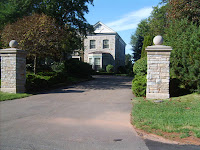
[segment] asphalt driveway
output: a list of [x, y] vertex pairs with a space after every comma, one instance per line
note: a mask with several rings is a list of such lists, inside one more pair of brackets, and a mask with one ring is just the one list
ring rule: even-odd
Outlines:
[[10, 101], [0, 102], [0, 149], [3, 150], [148, 150], [148, 149], [145, 143], [136, 133], [130, 123], [131, 99], [133, 96], [131, 92], [131, 82], [132, 78], [127, 77], [105, 76], [95, 76], [95, 80], [90, 81], [69, 87], [52, 91], [48, 93], [36, 95], [26, 98]]
[[188, 145], [181, 145], [165, 144], [148, 140], [142, 140], [137, 134], [130, 123], [131, 101], [133, 95], [131, 92], [131, 82], [132, 78], [115, 76], [95, 76], [95, 80], [86, 82], [73, 86], [55, 90], [48, 93], [40, 94], [26, 98], [9, 101], [0, 102], [0, 150], [180, 150], [200, 150], [200, 146]]

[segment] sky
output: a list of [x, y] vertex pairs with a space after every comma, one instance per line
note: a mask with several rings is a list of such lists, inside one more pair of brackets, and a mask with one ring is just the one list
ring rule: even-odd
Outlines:
[[131, 39], [131, 35], [135, 33], [137, 26], [138, 22], [139, 24], [142, 19], [145, 19], [149, 17], [152, 10], [153, 10], [152, 6], [157, 6], [161, 0], [94, 0], [94, 5], [95, 6], [89, 5], [89, 13], [85, 15], [85, 17], [90, 24], [93, 25], [97, 23], [99, 21], [103, 23], [109, 27], [117, 32], [125, 42], [127, 44], [126, 47], [126, 54], [132, 54], [131, 45], [129, 44]]

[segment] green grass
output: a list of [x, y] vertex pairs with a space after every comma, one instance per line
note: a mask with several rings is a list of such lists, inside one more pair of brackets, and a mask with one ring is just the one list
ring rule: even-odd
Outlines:
[[30, 94], [22, 93], [12, 94], [14, 93], [8, 93], [0, 92], [0, 101], [2, 101], [16, 99], [22, 98], [30, 96]]
[[133, 100], [133, 108], [132, 113], [133, 119], [132, 117], [132, 122], [136, 127], [137, 128], [142, 129], [148, 132], [153, 132], [156, 134], [160, 134], [163, 132], [174, 133], [178, 133], [180, 134], [180, 138], [183, 138], [191, 136], [191, 135], [200, 138], [200, 95], [198, 94], [191, 94], [186, 96], [176, 97], [171, 99], [165, 100], [161, 103], [156, 103], [152, 100], [147, 100], [143, 98], [140, 97]]

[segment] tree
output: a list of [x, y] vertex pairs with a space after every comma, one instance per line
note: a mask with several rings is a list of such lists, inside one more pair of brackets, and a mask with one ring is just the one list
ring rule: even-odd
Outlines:
[[200, 26], [198, 26], [192, 22], [191, 23], [186, 19], [182, 20], [176, 20], [175, 22], [171, 22], [169, 28], [167, 29], [167, 33], [165, 37], [167, 45], [173, 46], [173, 50], [171, 54], [170, 61], [171, 71], [170, 73], [172, 78], [175, 78], [181, 81], [181, 84], [183, 88], [188, 89], [192, 92], [196, 90], [200, 90], [200, 38]]
[[150, 28], [149, 23], [148, 25], [148, 20], [146, 19], [144, 20], [143, 20], [139, 23], [137, 28], [135, 34], [131, 36], [131, 41], [130, 43], [132, 47], [133, 53], [133, 57], [134, 61], [137, 61], [139, 58], [140, 60], [142, 48], [144, 37], [145, 36], [149, 34]]
[[187, 18], [189, 22], [190, 21], [191, 23], [191, 21], [198, 24], [200, 23], [200, 1], [198, 0], [171, 0], [167, 3], [169, 3], [168, 14], [168, 16], [170, 20], [177, 19], [183, 19]]
[[89, 12], [87, 4], [92, 4], [93, 6], [93, 0], [2, 0], [0, 3], [0, 24], [4, 25], [9, 22], [13, 22], [17, 20], [15, 19], [21, 18], [24, 16], [32, 15], [30, 14], [35, 13], [39, 13], [39, 14], [43, 13], [56, 19], [57, 23], [58, 23], [63, 26], [67, 24], [70, 29], [74, 29], [78, 30], [80, 34], [86, 35], [87, 31], [92, 29], [92, 25], [88, 24], [84, 16], [85, 14]]
[[28, 56], [30, 59], [34, 59], [34, 73], [36, 72], [37, 62], [37, 58], [54, 57], [60, 57], [62, 50], [62, 44], [64, 44], [63, 40], [66, 34], [64, 30], [56, 23], [56, 20], [43, 14], [39, 15], [40, 14], [33, 14], [35, 15], [25, 17], [12, 24], [10, 24], [6, 25], [2, 33], [2, 38], [4, 42], [8, 44], [10, 40], [14, 39], [18, 41], [19, 42], [19, 46], [20, 48], [25, 50], [28, 52]]
[[23, 16], [27, 16], [32, 14], [33, 13], [43, 13], [56, 19], [58, 23], [63, 25], [67, 24], [72, 28], [79, 29], [79, 32], [83, 34], [84, 33], [86, 33], [87, 29], [91, 29], [92, 26], [88, 24], [84, 16], [84, 14], [89, 12], [87, 4], [92, 4], [93, 6], [93, 0], [1, 0], [0, 5], [0, 26], [4, 26], [6, 23], [11, 22], [9, 23], [15, 22], [18, 18], [22, 18]]
[[160, 35], [164, 35], [165, 33], [165, 29], [167, 26], [167, 10], [166, 10], [168, 7], [167, 3], [166, 5], [153, 7], [153, 11], [151, 13], [150, 17], [148, 18], [150, 29], [149, 35], [153, 36]]
[[132, 63], [132, 59], [131, 61], [132, 57], [131, 59], [132, 56], [130, 54], [126, 54], [125, 57], [125, 65], [129, 65], [127, 64]]
[[153, 36], [145, 36], [144, 39], [141, 53], [141, 58], [148, 56], [147, 55], [147, 54], [146, 50], [145, 50], [147, 46], [151, 46], [153, 43]]

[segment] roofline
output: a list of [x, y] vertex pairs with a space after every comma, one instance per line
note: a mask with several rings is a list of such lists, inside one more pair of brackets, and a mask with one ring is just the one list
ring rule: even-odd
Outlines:
[[94, 25], [92, 26], [95, 27], [99, 24], [101, 24], [108, 28], [109, 29], [113, 31], [113, 33], [118, 33], [103, 23], [99, 21]]

